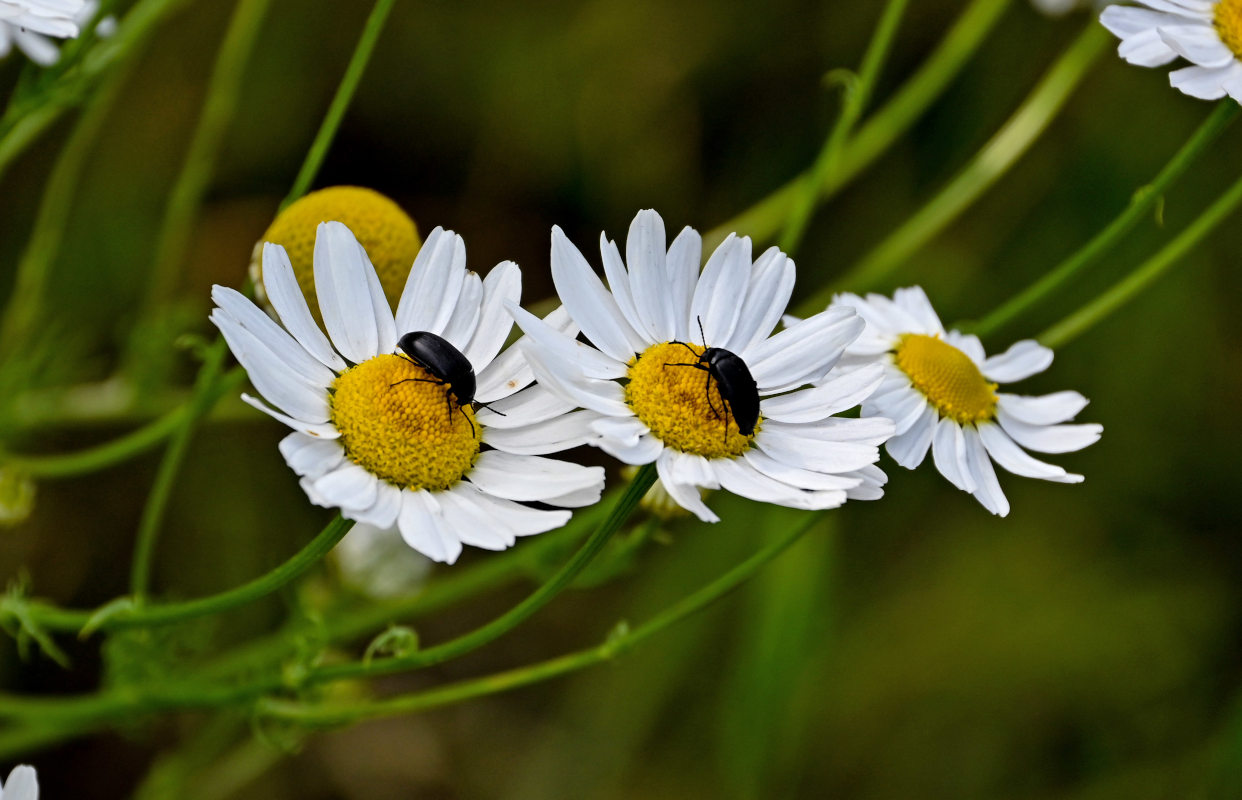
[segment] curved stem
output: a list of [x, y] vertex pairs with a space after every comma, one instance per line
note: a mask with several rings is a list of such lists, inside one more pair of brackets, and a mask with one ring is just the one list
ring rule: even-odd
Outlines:
[[314, 180], [332, 142], [364, 72], [395, 0], [377, 0], [324, 119], [288, 194], [279, 206], [282, 210], [307, 192]]
[[867, 104], [906, 7], [907, 0], [888, 0], [864, 56], [857, 76], [849, 76], [845, 83], [841, 112], [811, 170], [809, 181], [805, 183], [790, 214], [780, 241], [780, 248], [787, 254], [792, 255], [797, 251], [820, 195], [819, 188], [839, 172], [842, 149]]
[[629, 518], [646, 492], [656, 481], [655, 464], [647, 464], [641, 468], [609, 514], [568, 562], [548, 580], [516, 606], [487, 624], [468, 633], [438, 645], [404, 656], [368, 662], [359, 662], [322, 667], [311, 671], [306, 678], [310, 684], [347, 679], [361, 678], [426, 667], [456, 658], [493, 641], [514, 628], [546, 605], [575, 579], [613, 535]]
[[189, 601], [145, 606], [137, 609], [127, 598], [120, 598], [91, 611], [62, 609], [11, 597], [0, 598], [0, 618], [5, 617], [9, 604], [22, 603], [31, 621], [44, 629], [88, 633], [98, 630], [115, 630], [160, 625], [222, 612], [269, 595], [298, 577], [325, 556], [352, 527], [352, 523], [338, 516], [298, 553], [271, 571], [234, 589]]
[[149, 280], [146, 302], [148, 312], [167, 303], [176, 289], [184, 254], [226, 132], [235, 115], [245, 76], [246, 65], [258, 40], [271, 0], [238, 0], [212, 70], [201, 113], [179, 174], [166, 202], [164, 217], [155, 251], [154, 268]]
[[205, 360], [198, 374], [192, 395], [160, 463], [154, 483], [145, 503], [140, 520], [132, 559], [130, 589], [133, 602], [139, 606], [144, 603], [149, 589], [152, 559], [155, 545], [171, 493], [198, 422], [208, 413], [217, 395], [214, 390], [222, 369], [227, 347], [223, 339], [218, 339], [209, 349]]
[[1120, 307], [1150, 285], [1226, 218], [1242, 203], [1242, 179], [1239, 179], [1202, 214], [1175, 238], [1148, 260], [1144, 262], [1125, 278], [1093, 300], [1043, 332], [1038, 338], [1040, 342], [1054, 349], [1067, 343]]
[[[128, 460], [152, 449], [181, 428], [184, 418], [191, 413], [191, 403], [187, 402], [141, 428], [109, 442], [74, 453], [47, 455], [23, 455], [0, 453], [0, 462], [33, 478], [51, 479], [66, 478], [98, 471]], [[223, 375], [209, 395], [212, 402], [240, 385], [246, 377], [244, 370], [236, 368]]]
[[[919, 69], [885, 105], [869, 118], [843, 148], [839, 168], [818, 187], [820, 201], [829, 198], [872, 163], [935, 101], [991, 32], [1010, 0], [973, 0], [935, 50]], [[704, 236], [704, 246], [713, 247], [733, 232], [745, 233], [759, 243], [775, 237], [788, 217], [795, 201], [815, 185], [808, 170], [747, 210], [707, 232]]]
[[985, 336], [1004, 326], [1058, 289], [1077, 273], [1095, 262], [1154, 208], [1169, 187], [1237, 117], [1239, 106], [1233, 102], [1222, 102], [1149, 184], [1136, 191], [1129, 204], [1111, 223], [1084, 246], [1034, 283], [999, 307], [970, 329], [972, 333]]
[[946, 227], [1008, 171], [1043, 132], [1068, 99], [1108, 41], [1108, 34], [1093, 21], [1055, 64], [1013, 115], [956, 177], [905, 223], [899, 227], [847, 272], [800, 305], [798, 314], [806, 315], [823, 309], [840, 286], [860, 290], [873, 287]]
[[347, 706], [325, 706], [270, 699], [261, 700], [256, 710], [260, 715], [309, 727], [330, 727], [371, 719], [418, 712], [512, 689], [561, 676], [617, 657], [654, 635], [707, 607], [740, 586], [814, 527], [823, 517], [814, 514], [804, 524], [789, 530], [762, 549], [718, 578], [660, 613], [642, 625], [631, 630], [622, 625], [601, 645], [528, 666], [425, 691], [369, 703], [352, 703]]

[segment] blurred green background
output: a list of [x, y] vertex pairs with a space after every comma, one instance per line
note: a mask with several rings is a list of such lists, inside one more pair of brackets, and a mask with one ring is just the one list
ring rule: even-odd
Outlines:
[[[913, 474], [883, 460], [891, 478], [886, 500], [833, 512], [833, 531], [808, 537], [741, 591], [620, 660], [568, 678], [434, 712], [314, 736], [288, 756], [251, 735], [243, 719], [219, 732], [230, 758], [206, 755], [192, 782], [202, 797], [281, 798], [877, 798], [1242, 798], [1242, 608], [1239, 365], [1242, 227], [1231, 221], [1150, 291], [1060, 352], [1053, 368], [1018, 388], [1034, 394], [1073, 387], [1094, 400], [1081, 418], [1105, 425], [1102, 442], [1054, 460], [1088, 479], [1075, 487], [1001, 476], [1014, 511], [997, 520], [926, 465]], [[549, 296], [548, 231], [556, 223], [589, 255], [601, 229], [620, 239], [637, 209], [655, 207], [670, 227], [712, 228], [774, 190], [813, 161], [838, 103], [820, 82], [827, 69], [857, 66], [880, 3], [737, 2], [430, 3], [400, 0], [316, 186], [362, 184], [391, 195], [427, 231], [439, 224], [462, 233], [477, 271], [510, 257], [524, 268], [527, 302]], [[26, 452], [70, 450], [129, 431], [193, 376], [193, 363], [171, 340], [183, 328], [207, 334], [210, 284], [241, 285], [253, 245], [291, 184], [371, 5], [277, 0], [265, 24], [181, 276], [175, 313], [142, 314], [154, 242], [233, 3], [197, 1], [162, 29], [128, 80], [92, 153], [55, 269], [45, 342], [57, 356], [24, 387], [7, 387], [6, 446]], [[998, 186], [880, 288], [921, 283], [946, 320], [979, 318], [1077, 248], [1124, 206], [1211, 110], [1169, 89], [1164, 71], [1125, 66], [1109, 48], [1046, 134]], [[1014, 0], [996, 30], [941, 99], [889, 153], [817, 214], [799, 255], [799, 298], [839, 273], [912, 213], [986, 141], [1089, 18], [1048, 19]], [[157, 559], [156, 588], [168, 597], [191, 597], [241, 583], [289, 556], [328, 518], [309, 505], [274, 447], [284, 429], [232, 400], [199, 432], [176, 490]], [[510, 636], [456, 663], [381, 682], [383, 692], [414, 689], [538, 660], [599, 642], [619, 619], [642, 620], [736, 563], [795, 516], [717, 495], [720, 526], [677, 523], [623, 577], [560, 600]], [[159, 455], [155, 454], [85, 479], [41, 482], [33, 518], [0, 534], [0, 578], [27, 569], [37, 595], [82, 608], [125, 593], [134, 528]], [[124, 798], [183, 741], [201, 741], [202, 717], [189, 716], [71, 741], [31, 755], [47, 798]], [[1036, 334], [1130, 269], [1187, 223], [1242, 170], [1241, 130], [1230, 130], [1166, 198], [1162, 226], [1146, 221], [1085, 280], [986, 343], [991, 351]], [[72, 126], [65, 120], [0, 178], [0, 297], [6, 297], [49, 171]], [[101, 681], [97, 642], [65, 640], [76, 667], [67, 673], [43, 658], [20, 662], [9, 638], [0, 642], [0, 685], [13, 692], [86, 692]], [[881, 104], [937, 43], [963, 2], [912, 0], [875, 98]], [[272, 627], [300, 597], [290, 592], [167, 647], [194, 654]], [[524, 596], [528, 582], [417, 624], [428, 643], [486, 620]], [[136, 395], [102, 420], [81, 412], [67, 388], [118, 374]], [[15, 83], [21, 59], [0, 64], [0, 88]]]

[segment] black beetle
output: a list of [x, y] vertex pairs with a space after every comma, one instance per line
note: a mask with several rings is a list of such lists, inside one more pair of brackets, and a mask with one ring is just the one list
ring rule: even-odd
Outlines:
[[[677, 362], [667, 363], [663, 366], [687, 366], [708, 372], [705, 384], [705, 393], [714, 414], [719, 417], [719, 413], [715, 408], [710, 395], [711, 379], [715, 377], [722, 400], [738, 425], [739, 431], [744, 437], [752, 435], [759, 416], [759, 397], [756, 383], [743, 359], [729, 350], [712, 347], [707, 348], [699, 355], [687, 343], [674, 341], [696, 354], [696, 361], [687, 363]], [[725, 438], [727, 441], [727, 429], [728, 419], [726, 415], [725, 420]], [[702, 325], [699, 321], [700, 333], [703, 339]]]
[[463, 353], [442, 337], [428, 331], [415, 331], [404, 334], [399, 340], [397, 346], [411, 362], [427, 371], [433, 378], [409, 378], [390, 385], [395, 386], [408, 381], [429, 382], [447, 386], [446, 403], [451, 418], [450, 395], [455, 399], [462, 413], [470, 424], [473, 436], [475, 432], [474, 424], [461, 408], [473, 404], [476, 387], [476, 378], [472, 364]]

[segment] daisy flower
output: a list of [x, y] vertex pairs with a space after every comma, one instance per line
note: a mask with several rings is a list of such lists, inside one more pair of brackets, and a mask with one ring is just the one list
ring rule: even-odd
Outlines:
[[[863, 330], [863, 321], [849, 308], [824, 312], [771, 337], [793, 289], [795, 264], [774, 246], [752, 262], [750, 239], [732, 235], [715, 250], [700, 273], [701, 239], [693, 229], [685, 228], [666, 249], [664, 222], [654, 211], [640, 211], [630, 227], [624, 262], [616, 245], [601, 234], [601, 252], [608, 288], [558, 227], [552, 231], [551, 268], [558, 295], [591, 346], [554, 329], [513, 304], [506, 304], [527, 336], [521, 345], [541, 385], [585, 409], [594, 444], [629, 465], [655, 463], [661, 483], [677, 503], [706, 522], [719, 519], [702, 501], [698, 488], [725, 489], [748, 498], [799, 508], [822, 509], [838, 506], [850, 496], [877, 497], [886, 478], [875, 466], [879, 446], [894, 430], [888, 419], [838, 419], [831, 415], [859, 404], [880, 383], [882, 369], [863, 370], [847, 377], [824, 379], [847, 345]], [[813, 381], [823, 385], [798, 390]]]
[[1147, 67], [1162, 66], [1181, 56], [1193, 65], [1170, 72], [1170, 84], [1184, 93], [1200, 99], [1213, 100], [1229, 95], [1238, 102], [1242, 101], [1242, 0], [1138, 0], [1145, 8], [1111, 5], [1100, 16], [1101, 24], [1122, 40], [1117, 52], [1129, 63]]
[[[316, 292], [327, 334], [315, 323], [284, 250], [269, 243], [263, 252], [263, 284], [280, 325], [234, 289], [213, 286], [213, 321], [263, 397], [275, 408], [245, 394], [242, 399], [294, 429], [279, 448], [314, 504], [339, 508], [345, 518], [380, 529], [396, 528], [409, 545], [435, 561], [453, 563], [465, 544], [498, 551], [514, 544], [515, 538], [563, 526], [571, 512], [530, 507], [527, 502], [576, 508], [597, 502], [603, 489], [603, 471], [540, 456], [583, 443], [589, 434], [581, 414], [568, 413], [573, 407], [539, 386], [526, 388], [534, 378], [517, 349], [499, 353], [512, 325], [502, 305], [520, 300], [521, 280], [517, 265], [503, 261], [483, 279], [465, 269], [465, 249], [461, 236], [436, 228], [419, 251], [394, 316], [365, 251], [344, 224], [329, 221], [318, 226], [313, 265]], [[473, 399], [488, 406], [477, 411], [453, 393], [466, 390], [464, 374], [452, 385], [397, 350], [399, 340], [411, 332], [430, 333], [478, 374]], [[563, 311], [547, 318], [561, 330], [569, 330]]]
[[[0, 0], [0, 59], [7, 55], [14, 44], [36, 63], [42, 66], [54, 65], [60, 56], [57, 47], [49, 38], [75, 38], [79, 36], [81, 26], [88, 24], [98, 9], [98, 0]], [[113, 17], [100, 21], [97, 31], [102, 36], [109, 35], [116, 25]]]
[[0, 800], [38, 800], [39, 790], [36, 772], [33, 767], [26, 765], [20, 765], [12, 769], [7, 780], [0, 784]]
[[1024, 449], [1045, 453], [1061, 453], [1079, 450], [1097, 441], [1103, 428], [1097, 424], [1063, 425], [1085, 407], [1087, 400], [1078, 392], [1064, 391], [1036, 398], [996, 392], [999, 384], [1018, 381], [1045, 370], [1053, 361], [1053, 352], [1032, 340], [1019, 341], [1003, 354], [987, 358], [978, 337], [945, 329], [921, 287], [899, 289], [892, 299], [872, 293], [865, 298], [852, 294], [837, 295], [828, 309], [854, 309], [866, 322], [866, 330], [847, 349], [841, 365], [847, 368], [882, 364], [885, 376], [878, 390], [862, 406], [863, 417], [877, 415], [895, 420], [896, 434], [886, 444], [887, 453], [900, 465], [911, 470], [923, 462], [930, 448], [936, 468], [955, 486], [973, 495], [990, 512], [1004, 517], [1010, 508], [992, 466], [992, 460], [1013, 474], [1065, 483], [1080, 483], [1084, 478], [1031, 457]]

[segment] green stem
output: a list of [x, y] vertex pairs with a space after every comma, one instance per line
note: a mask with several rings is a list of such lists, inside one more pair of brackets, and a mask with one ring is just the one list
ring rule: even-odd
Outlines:
[[282, 210], [307, 192], [315, 178], [339, 127], [364, 72], [395, 0], [377, 0], [369, 17], [332, 102], [290, 190], [280, 206]]
[[1174, 239], [1125, 278], [1096, 298], [1043, 332], [1038, 338], [1041, 343], [1055, 349], [1069, 342], [1127, 302], [1150, 285], [1230, 215], [1242, 201], [1242, 179], [1239, 179], [1202, 214]]
[[37, 92], [8, 108], [0, 119], [0, 174], [67, 110], [85, 101], [95, 82], [110, 68], [124, 59], [133, 57], [162, 23], [189, 4], [189, 0], [146, 0], [135, 4], [121, 22], [115, 35], [105, 40], [99, 40], [83, 57], [80, 64], [44, 91]]
[[29, 241], [16, 268], [15, 282], [3, 314], [3, 328], [0, 332], [0, 353], [11, 353], [21, 345], [37, 320], [45, 319], [45, 296], [52, 265], [64, 240], [70, 213], [88, 157], [130, 71], [131, 61], [111, 74], [87, 107], [66, 143], [49, 177]]
[[260, 715], [309, 727], [331, 727], [371, 719], [418, 712], [520, 687], [568, 674], [617, 657], [654, 635], [707, 607], [740, 586], [814, 527], [823, 518], [813, 514], [801, 525], [787, 531], [762, 549], [715, 580], [666, 609], [639, 627], [629, 630], [622, 625], [601, 645], [528, 666], [425, 691], [369, 703], [352, 703], [347, 706], [310, 705], [303, 703], [270, 699], [260, 701], [257, 711]]
[[865, 109], [906, 7], [906, 0], [888, 0], [866, 51], [857, 76], [849, 75], [844, 84], [844, 98], [841, 112], [811, 170], [810, 180], [805, 183], [790, 214], [780, 242], [781, 249], [790, 256], [797, 251], [820, 195], [820, 188], [838, 173], [843, 147]]
[[146, 297], [148, 311], [161, 307], [171, 299], [178, 281], [179, 271], [194, 223], [206, 191], [227, 130], [234, 118], [245, 77], [246, 65], [258, 40], [271, 0], [238, 0], [216, 59], [201, 113], [180, 172], [169, 196], [155, 251], [154, 266]]
[[[941, 94], [992, 31], [1010, 0], [973, 0], [935, 50], [919, 69], [885, 105], [868, 119], [843, 148], [839, 168], [818, 187], [821, 201], [833, 195], [886, 151]], [[749, 235], [758, 242], [768, 241], [778, 234], [796, 200], [815, 186], [809, 169], [749, 209], [707, 232], [704, 237], [705, 246], [715, 246], [734, 231]]]
[[[139, 429], [106, 443], [73, 453], [37, 456], [0, 453], [0, 462], [33, 478], [51, 479], [68, 478], [99, 471], [131, 459], [152, 449], [181, 429], [186, 418], [192, 414], [192, 400]], [[224, 375], [214, 387], [208, 398], [209, 403], [238, 387], [246, 377], [244, 370], [235, 368]]]
[[151, 567], [154, 549], [171, 493], [198, 422], [209, 412], [217, 394], [215, 390], [228, 349], [223, 339], [219, 338], [209, 349], [205, 360], [200, 370], [190, 399], [160, 463], [154, 483], [145, 503], [140, 520], [132, 559], [130, 589], [134, 604], [140, 606], [145, 602], [150, 586]]
[[312, 684], [338, 680], [357, 679], [426, 667], [459, 657], [493, 641], [514, 628], [546, 605], [573, 581], [598, 553], [612, 536], [629, 518], [646, 492], [656, 481], [656, 471], [653, 463], [643, 466], [609, 514], [568, 562], [540, 587], [511, 609], [488, 623], [468, 633], [433, 647], [402, 657], [321, 667], [310, 672], [306, 680]]
[[1063, 261], [1054, 269], [991, 313], [970, 330], [977, 335], [986, 336], [1002, 327], [1057, 290], [1076, 274], [1096, 261], [1110, 249], [1160, 202], [1165, 192], [1190, 165], [1236, 118], [1240, 106], [1232, 102], [1222, 102], [1149, 184], [1136, 191], [1127, 208], [1083, 247]]
[[799, 307], [799, 314], [806, 315], [823, 309], [841, 286], [856, 290], [872, 288], [945, 228], [1009, 170], [1039, 137], [1062, 107], [1109, 41], [1108, 34], [1093, 21], [1061, 57], [1014, 114], [969, 163], [936, 195], [921, 209], [842, 276], [817, 292]]
[[34, 623], [49, 630], [89, 633], [98, 630], [126, 629], [166, 624], [222, 612], [264, 597], [278, 590], [305, 572], [326, 555], [352, 527], [351, 523], [338, 516], [300, 551], [272, 571], [236, 588], [193, 600], [173, 603], [148, 605], [138, 608], [126, 598], [119, 598], [93, 610], [78, 610], [62, 609], [13, 597], [0, 598], [0, 618], [17, 613], [6, 607], [16, 603], [22, 604], [25, 612]]

